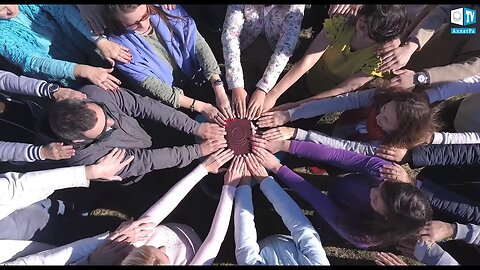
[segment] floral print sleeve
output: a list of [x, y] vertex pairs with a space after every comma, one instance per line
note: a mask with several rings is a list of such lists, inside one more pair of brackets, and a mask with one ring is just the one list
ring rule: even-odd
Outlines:
[[268, 92], [273, 88], [293, 53], [296, 47], [301, 29], [301, 24], [304, 14], [305, 5], [291, 5], [288, 12], [284, 18], [277, 18], [273, 17], [270, 19], [274, 22], [281, 22], [282, 24], [280, 35], [280, 38], [277, 43], [274, 52], [271, 57], [263, 76], [256, 86], [266, 92]]
[[240, 55], [241, 55], [240, 46], [240, 34], [242, 30], [244, 22], [244, 15], [243, 13], [244, 5], [229, 5], [227, 9], [222, 36], [223, 55], [224, 55], [226, 74], [225, 73], [226, 79], [229, 89], [244, 87], [243, 71], [242, 69]]

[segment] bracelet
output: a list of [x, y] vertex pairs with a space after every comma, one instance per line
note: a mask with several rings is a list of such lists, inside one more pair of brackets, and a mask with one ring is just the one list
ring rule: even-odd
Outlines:
[[218, 79], [211, 83], [212, 85], [212, 87], [221, 86], [223, 86], [223, 83], [221, 79]]
[[193, 112], [194, 112], [194, 105], [196, 101], [196, 100], [195, 98], [190, 106], [190, 111]]

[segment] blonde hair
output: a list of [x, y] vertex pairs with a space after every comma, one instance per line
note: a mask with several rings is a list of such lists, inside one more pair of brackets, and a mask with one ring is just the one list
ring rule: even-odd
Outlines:
[[165, 264], [157, 257], [156, 252], [157, 254], [157, 248], [150, 246], [145, 245], [140, 247], [136, 248], [130, 252], [126, 258], [121, 262], [121, 265], [160, 265]]

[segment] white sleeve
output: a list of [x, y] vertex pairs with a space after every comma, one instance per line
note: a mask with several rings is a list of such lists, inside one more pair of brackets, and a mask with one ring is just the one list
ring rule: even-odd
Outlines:
[[24, 173], [8, 172], [4, 174], [0, 174], [0, 220], [16, 210], [23, 208], [46, 198], [56, 190], [74, 187], [88, 187], [90, 182], [86, 179], [85, 170], [85, 166], [79, 166], [75, 167], [71, 167], [48, 170]]
[[433, 144], [476, 144], [480, 143], [480, 133], [474, 132], [451, 133], [449, 132], [434, 132], [434, 137], [432, 143]]
[[208, 174], [207, 169], [200, 163], [195, 169], [183, 178], [176, 183], [173, 187], [169, 189], [165, 195], [163, 196], [141, 216], [143, 217], [148, 216], [152, 218], [152, 223], [153, 222], [157, 225], [161, 223], [178, 205], [191, 190], [201, 179]]
[[429, 244], [424, 241], [417, 241], [414, 251], [414, 255], [416, 259], [423, 263], [427, 265], [459, 265], [459, 263], [448, 253], [444, 250], [436, 243]]
[[0, 264], [10, 260], [14, 260], [18, 258], [27, 256], [34, 253], [38, 253], [45, 250], [56, 248], [56, 246], [47, 244], [40, 242], [31, 241], [27, 240], [8, 240], [2, 239], [0, 242], [0, 250], [3, 252], [0, 252]]
[[236, 188], [225, 184], [222, 188], [222, 192], [219, 201], [212, 223], [210, 230], [205, 240], [202, 244], [192, 261], [189, 265], [212, 265], [220, 249], [223, 242], [229, 226], [235, 193]]
[[438, 101], [447, 99], [454, 96], [461, 94], [471, 93], [475, 93], [480, 92], [480, 74], [475, 76], [469, 77], [458, 81], [452, 82], [442, 83], [435, 86], [431, 88], [426, 90], [425, 92], [429, 98], [430, 104]]
[[4, 70], [0, 70], [0, 90], [16, 94], [21, 94], [42, 97], [51, 97], [50, 91], [48, 89], [48, 84], [45, 80], [40, 80], [23, 76], [18, 76], [15, 74]]
[[19, 258], [11, 262], [6, 263], [5, 265], [68, 265], [89, 256], [96, 248], [102, 244], [104, 240], [108, 237], [109, 233], [107, 232], [102, 234], [92, 237], [79, 240], [69, 244], [58, 247], [53, 249], [47, 250], [34, 254]]
[[290, 232], [292, 237], [298, 249], [299, 254], [303, 254], [303, 257], [299, 258], [302, 262], [302, 264], [317, 265], [330, 265], [324, 249], [321, 242], [320, 237], [310, 221], [307, 219], [302, 210], [295, 202], [271, 176], [269, 176], [260, 183], [260, 188], [265, 195], [272, 204], [277, 212], [281, 217], [285, 225]]

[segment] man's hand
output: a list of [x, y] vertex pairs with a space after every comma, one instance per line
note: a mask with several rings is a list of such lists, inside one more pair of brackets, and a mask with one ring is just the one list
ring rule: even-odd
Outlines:
[[454, 237], [456, 226], [456, 224], [443, 222], [441, 221], [434, 220], [426, 223], [426, 225], [421, 229], [420, 233], [422, 237], [425, 241], [435, 242], [439, 242], [444, 240], [448, 238]]
[[78, 99], [82, 100], [86, 98], [87, 97], [84, 93], [68, 88], [66, 88], [60, 87], [53, 95], [54, 100], [57, 102], [66, 99]]
[[234, 88], [232, 91], [232, 103], [233, 109], [236, 115], [239, 119], [243, 119], [247, 117], [247, 106], [246, 108], [247, 100], [247, 93], [245, 89], [243, 88]]
[[223, 149], [227, 147], [227, 142], [224, 137], [219, 139], [211, 139], [203, 141], [200, 145], [201, 151], [203, 156], [209, 155], [215, 151]]
[[392, 266], [403, 265], [407, 265], [401, 258], [396, 255], [389, 252], [388, 253], [382, 252], [376, 252], [375, 254], [375, 258], [374, 260], [377, 265], [384, 266]]
[[260, 128], [275, 127], [283, 125], [288, 122], [290, 121], [290, 115], [288, 111], [276, 111], [274, 112], [268, 112], [262, 113], [262, 115], [257, 122], [257, 123]]
[[265, 168], [259, 163], [255, 155], [248, 153], [245, 159], [247, 168], [255, 180], [259, 183], [268, 176], [268, 174]]
[[402, 182], [407, 183], [414, 185], [416, 181], [410, 177], [403, 167], [395, 163], [391, 164], [386, 164], [382, 166], [379, 171], [380, 171], [380, 177], [385, 180], [390, 180]]
[[208, 120], [209, 122], [213, 122], [219, 124], [217, 125], [224, 126], [226, 123], [226, 117], [215, 107], [211, 104], [210, 103], [200, 102], [199, 107], [199, 112], [203, 114]]
[[414, 78], [415, 72], [410, 70], [404, 69], [401, 70], [393, 70], [392, 73], [397, 76], [393, 78], [392, 78], [390, 83], [389, 88], [395, 90], [411, 90], [415, 87], [414, 82]]
[[225, 172], [224, 181], [224, 185], [229, 185], [233, 187], [236, 187], [240, 181], [243, 175], [245, 167], [245, 163], [242, 157], [238, 155], [236, 156], [235, 156], [226, 173]]
[[224, 139], [226, 132], [225, 128], [214, 123], [201, 123], [197, 131], [196, 135], [203, 139]]
[[132, 60], [132, 54], [130, 54], [129, 49], [105, 38], [101, 38], [97, 43], [97, 47], [99, 50], [102, 56], [109, 61], [113, 67], [115, 63], [114, 60], [127, 64]]
[[275, 173], [277, 173], [281, 166], [282, 166], [276, 157], [265, 149], [253, 146], [253, 153], [256, 157], [259, 163], [267, 169]]
[[97, 35], [103, 34], [105, 29], [106, 29], [106, 24], [103, 18], [102, 14], [102, 10], [104, 7], [104, 5], [77, 5], [78, 8], [80, 12], [81, 16], [85, 23], [90, 29], [93, 32]]
[[277, 141], [277, 140], [281, 141], [293, 139], [295, 137], [296, 129], [297, 128], [285, 127], [277, 127], [268, 130], [262, 133], [261, 137], [266, 140], [269, 141]]
[[233, 150], [229, 149], [221, 149], [223, 150], [218, 150], [202, 162], [202, 165], [206, 168], [209, 173], [217, 173], [219, 172], [219, 168], [234, 157], [234, 153]]
[[265, 99], [266, 93], [262, 90], [257, 88], [250, 99], [248, 107], [247, 115], [247, 119], [250, 120], [254, 120], [258, 119], [263, 111], [263, 107]]
[[126, 151], [122, 149], [115, 148], [99, 160], [96, 164], [87, 166], [85, 168], [86, 178], [91, 180], [106, 181], [121, 181], [122, 177], [115, 175], [131, 162], [134, 158], [134, 156], [130, 156], [124, 160]]
[[263, 148], [267, 150], [271, 153], [274, 154], [281, 151], [288, 151], [288, 145], [287, 147], [289, 141], [285, 140], [281, 141], [268, 141], [264, 139], [257, 135], [253, 135], [255, 136], [250, 137], [251, 143], [252, 141], [252, 146], [255, 147]]
[[75, 155], [75, 150], [72, 145], [66, 145], [64, 146], [62, 142], [54, 142], [47, 145], [41, 146], [40, 149], [40, 157], [44, 160], [57, 160], [68, 159]]
[[383, 145], [382, 145], [377, 148], [376, 156], [377, 156], [386, 160], [388, 160], [396, 162], [402, 164], [406, 163], [410, 160], [410, 156], [407, 148], [399, 148], [391, 146]]
[[391, 44], [386, 43], [383, 47], [378, 50], [378, 53], [382, 60], [379, 70], [382, 72], [386, 72], [392, 70], [398, 70], [402, 68], [407, 64], [411, 57], [418, 47], [418, 45], [412, 42], [408, 42], [404, 45], [399, 47], [400, 41], [396, 38], [395, 43]]

